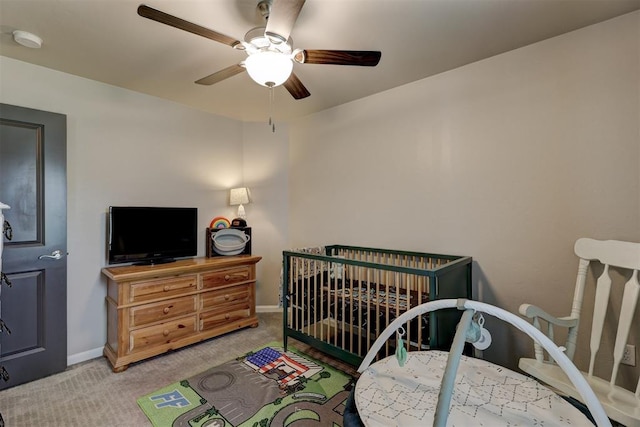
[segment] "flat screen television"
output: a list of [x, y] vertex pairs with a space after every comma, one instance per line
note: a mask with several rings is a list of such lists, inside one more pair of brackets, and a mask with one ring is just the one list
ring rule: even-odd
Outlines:
[[107, 240], [108, 264], [124, 263], [145, 264], [153, 264], [171, 262], [177, 258], [197, 256], [197, 208], [171, 207], [149, 207], [109, 206]]

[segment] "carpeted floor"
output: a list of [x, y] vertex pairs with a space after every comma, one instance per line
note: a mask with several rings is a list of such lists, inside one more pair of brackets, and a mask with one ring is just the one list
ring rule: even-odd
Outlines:
[[114, 374], [106, 358], [102, 357], [72, 366], [62, 373], [0, 392], [0, 411], [7, 427], [38, 426], [147, 426], [151, 424], [137, 405], [136, 399], [165, 385], [197, 374], [269, 342], [282, 340], [282, 315], [275, 313], [258, 313], [260, 323], [257, 328], [247, 328], [141, 362], [130, 365], [125, 372]]

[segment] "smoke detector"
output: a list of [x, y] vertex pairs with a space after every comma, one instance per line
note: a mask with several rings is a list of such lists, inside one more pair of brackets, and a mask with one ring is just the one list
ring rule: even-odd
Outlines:
[[30, 48], [40, 48], [42, 44], [42, 39], [35, 35], [26, 31], [18, 30], [13, 31], [13, 37], [16, 42], [21, 45]]

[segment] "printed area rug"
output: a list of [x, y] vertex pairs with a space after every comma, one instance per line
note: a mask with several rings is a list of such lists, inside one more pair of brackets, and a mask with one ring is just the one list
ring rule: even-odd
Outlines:
[[291, 348], [285, 353], [281, 343], [272, 343], [192, 377], [172, 384], [140, 398], [136, 401], [155, 427], [177, 426], [192, 427], [202, 426], [213, 427], [320, 426], [341, 426], [347, 397], [354, 384], [354, 379], [349, 375]]

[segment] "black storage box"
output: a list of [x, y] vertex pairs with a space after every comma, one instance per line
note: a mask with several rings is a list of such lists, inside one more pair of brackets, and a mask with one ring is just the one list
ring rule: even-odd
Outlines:
[[[221, 230], [225, 230], [227, 228], [206, 228], [206, 258], [224, 256], [217, 253], [214, 249], [213, 235], [217, 232]], [[251, 227], [233, 227], [233, 228], [244, 231], [245, 234], [251, 239], [247, 242], [243, 251], [236, 255], [251, 255], [252, 238], [251, 233]]]

